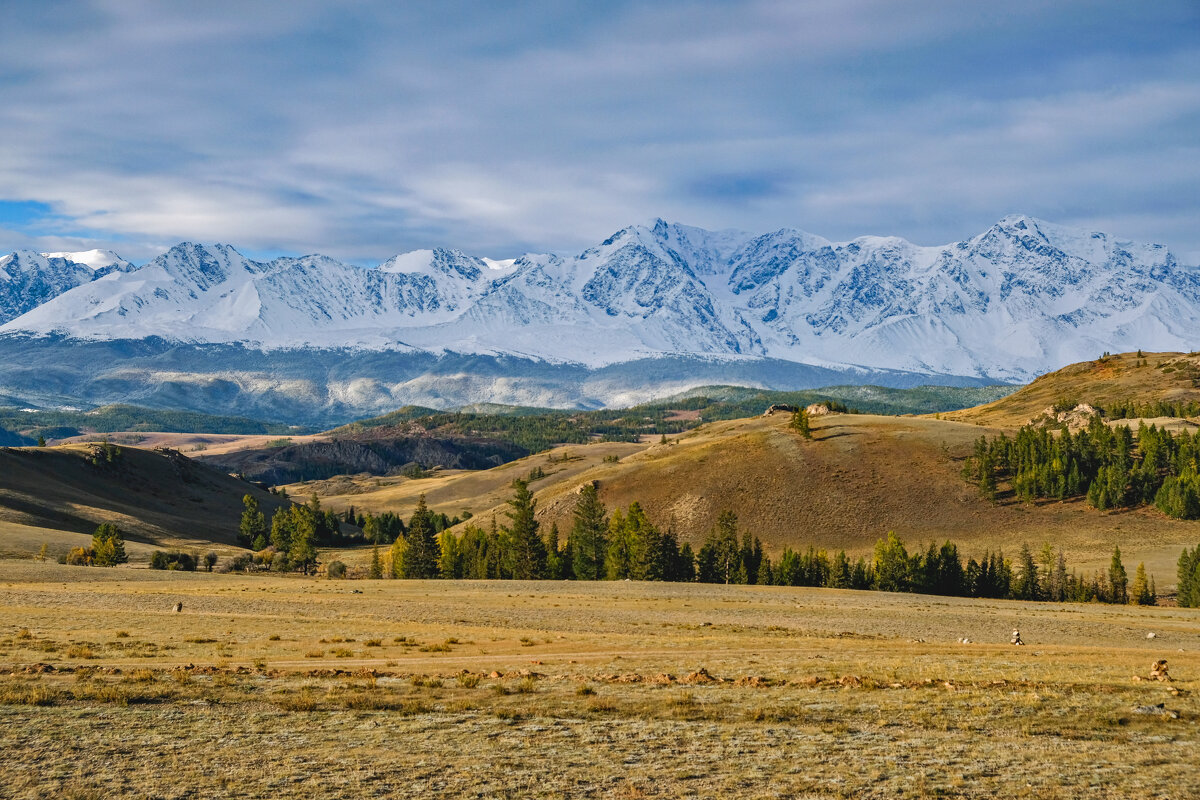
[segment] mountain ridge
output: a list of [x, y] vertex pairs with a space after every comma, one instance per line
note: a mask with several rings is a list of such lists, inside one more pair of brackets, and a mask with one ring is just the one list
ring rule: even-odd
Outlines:
[[[92, 341], [164, 340], [198, 346], [235, 344], [264, 352], [303, 349], [509, 359], [598, 369], [645, 360], [700, 359], [716, 363], [777, 361], [848, 373], [895, 372], [957, 381], [1018, 382], [1109, 350], [1191, 350], [1200, 325], [1200, 270], [1180, 265], [1166, 248], [1011, 214], [969, 240], [926, 247], [895, 237], [865, 236], [838, 243], [792, 228], [761, 234], [708, 230], [662, 221], [624, 228], [575, 256], [532, 254], [500, 263], [444, 247], [401, 254], [374, 268], [348, 265], [318, 254], [254, 262], [229, 245], [180, 244], [142, 266], [93, 271], [77, 262], [13, 255], [0, 261], [62, 273], [61, 291], [21, 312], [11, 268], [0, 277], [0, 298], [9, 297], [0, 334]], [[507, 401], [483, 389], [458, 402]]]

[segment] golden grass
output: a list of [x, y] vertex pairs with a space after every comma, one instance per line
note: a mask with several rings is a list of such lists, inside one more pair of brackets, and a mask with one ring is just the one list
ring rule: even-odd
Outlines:
[[[399, 796], [580, 797], [793, 796], [876, 797], [1188, 797], [1200, 791], [1193, 755], [1200, 740], [1200, 611], [1185, 609], [1036, 604], [806, 589], [677, 585], [359, 581], [357, 596], [344, 583], [275, 577], [206, 576], [165, 582], [147, 571], [130, 571], [122, 581], [86, 580], [88, 570], [0, 561], [0, 741], [6, 797], [31, 798], [91, 792], [93, 796], [328, 797]], [[304, 659], [321, 642], [381, 641], [346, 658]], [[1174, 683], [1134, 681], [1156, 658], [1168, 658]], [[1161, 702], [1179, 718], [1133, 710]], [[68, 657], [67, 648], [86, 645], [93, 651], [86, 660]], [[1012, 627], [1020, 627], [1026, 648], [1006, 645]], [[183, 598], [185, 613], [169, 612], [171, 598]], [[419, 648], [454, 641], [449, 652]]]
[[1141, 357], [1133, 352], [1111, 355], [1107, 359], [1077, 363], [1040, 377], [1011, 395], [986, 405], [938, 415], [943, 419], [967, 422], [974, 424], [1015, 429], [1027, 423], [1058, 402], [1101, 404], [1131, 400], [1138, 403], [1156, 401], [1187, 402], [1200, 400], [1200, 389], [1192, 385], [1190, 368], [1200, 367], [1200, 354], [1144, 352]]

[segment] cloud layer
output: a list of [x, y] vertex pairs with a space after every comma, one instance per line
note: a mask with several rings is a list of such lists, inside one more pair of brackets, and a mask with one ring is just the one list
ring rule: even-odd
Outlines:
[[0, 249], [110, 246], [136, 261], [183, 239], [231, 242], [253, 254], [322, 252], [365, 263], [412, 248], [447, 245], [501, 258], [532, 250], [574, 250], [629, 224], [658, 216], [707, 227], [762, 231], [793, 225], [834, 239], [878, 232], [932, 245], [971, 236], [1008, 212], [1020, 212], [1167, 244], [1188, 262], [1200, 263], [1200, 8], [1191, 0], [982, 4], [875, 0], [619, 3], [169, 3], [99, 0], [83, 3], [12, 4], [0, 33]]

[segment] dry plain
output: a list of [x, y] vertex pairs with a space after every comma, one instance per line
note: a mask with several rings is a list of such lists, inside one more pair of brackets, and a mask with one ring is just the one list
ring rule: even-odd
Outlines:
[[[0, 567], [0, 795], [17, 798], [190, 797], [1195, 797], [1199, 792], [1200, 610], [1011, 602], [799, 588], [630, 583], [383, 581], [166, 573], [126, 567], [106, 570], [6, 559]], [[1167, 658], [1174, 682], [1134, 681], [1158, 658]], [[1027, 647], [1007, 644], [1012, 628], [1020, 628]]]

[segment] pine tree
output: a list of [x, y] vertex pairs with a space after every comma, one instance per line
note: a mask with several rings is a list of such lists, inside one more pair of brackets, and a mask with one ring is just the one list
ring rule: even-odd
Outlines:
[[392, 544], [389, 550], [390, 570], [390, 578], [397, 579], [405, 577], [405, 572], [406, 556], [408, 548], [408, 542], [406, 538], [402, 536], [397, 538]]
[[909, 560], [907, 552], [902, 542], [893, 531], [888, 533], [887, 538], [876, 541], [874, 553], [874, 563], [875, 585], [879, 591], [897, 592], [908, 591]]
[[1200, 607], [1200, 544], [1192, 550], [1184, 548], [1178, 561], [1177, 578], [1177, 602], [1180, 607]]
[[575, 578], [579, 580], [601, 580], [605, 574], [606, 533], [608, 526], [605, 509], [598, 496], [598, 491], [593, 483], [586, 483], [580, 491], [573, 514], [574, 518], [573, 526], [568, 538], [568, 545], [573, 561], [572, 566]]
[[1038, 571], [1029, 548], [1027, 544], [1023, 543], [1018, 556], [1018, 564], [1020, 572], [1013, 584], [1011, 592], [1014, 599], [1023, 600], [1037, 600], [1040, 596], [1040, 589], [1038, 577]]
[[1110, 589], [1110, 602], [1124, 604], [1128, 602], [1127, 580], [1127, 573], [1122, 563], [1119, 547], [1115, 547], [1108, 574]]
[[1129, 602], [1138, 605], [1151, 605], [1151, 593], [1144, 562], [1140, 562], [1136, 570], [1134, 580], [1129, 591]]
[[311, 568], [316, 566], [316, 555], [317, 527], [315, 514], [309, 506], [293, 506], [292, 510], [293, 522], [290, 541], [287, 552], [289, 561], [292, 566], [300, 568], [303, 574], [308, 575]]
[[791, 421], [791, 427], [798, 432], [806, 439], [812, 440], [812, 436], [809, 413], [805, 407], [799, 407], [793, 414]]
[[1055, 566], [1052, 572], [1048, 585], [1048, 596], [1050, 600], [1057, 602], [1061, 602], [1067, 599], [1068, 595], [1067, 590], [1067, 578], [1065, 564], [1065, 558], [1063, 552], [1059, 550]]
[[539, 524], [535, 518], [536, 504], [525, 481], [518, 479], [513, 482], [514, 496], [508, 502], [510, 508], [506, 513], [510, 523], [504, 530], [508, 538], [512, 556], [512, 574], [514, 579], [523, 580], [537, 579], [543, 577], [546, 569], [546, 555], [545, 546], [538, 534]]
[[96, 566], [114, 566], [128, 561], [119, 527], [111, 523], [102, 523], [96, 530], [93, 535], [91, 548], [92, 552], [91, 563]]
[[265, 538], [267, 531], [266, 519], [262, 512], [256, 499], [250, 493], [243, 496], [244, 510], [242, 514], [239, 529], [239, 541], [246, 547], [252, 546], [261, 538]]
[[607, 540], [605, 567], [605, 575], [608, 580], [623, 580], [632, 577], [634, 559], [633, 542], [632, 536], [624, 515], [620, 509], [616, 509], [610, 518]]
[[369, 579], [381, 579], [383, 576], [383, 565], [379, 549], [378, 544], [372, 544], [371, 562], [369, 569]]
[[440, 554], [433, 519], [426, 505], [425, 497], [422, 493], [418, 499], [418, 504], [409, 522], [405, 539], [408, 547], [403, 551], [402, 577], [410, 579], [427, 579], [439, 577], [439, 566], [438, 561]]
[[37, 441], [37, 445], [39, 448], [43, 448], [47, 446], [47, 442], [43, 434], [39, 434]]
[[449, 530], [443, 530], [439, 535], [438, 539], [440, 551], [439, 564], [439, 570], [441, 577], [448, 579], [459, 579], [463, 577], [463, 560], [458, 538]]
[[544, 577], [557, 580], [564, 578], [564, 560], [559, 548], [560, 533], [556, 521], [546, 533], [544, 544], [546, 555], [546, 568]]

